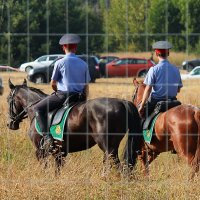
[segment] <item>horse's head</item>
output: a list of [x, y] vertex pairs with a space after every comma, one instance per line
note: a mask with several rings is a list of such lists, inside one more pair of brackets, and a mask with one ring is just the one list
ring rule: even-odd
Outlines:
[[135, 106], [138, 108], [142, 101], [143, 94], [145, 89], [145, 84], [143, 84], [143, 83], [136, 80], [136, 78], [133, 79], [133, 83], [135, 87], [135, 89], [133, 95], [132, 100]]
[[15, 130], [19, 129], [19, 124], [23, 119], [27, 117], [26, 115], [27, 113], [26, 109], [24, 109], [23, 104], [23, 97], [21, 96], [20, 89], [23, 88], [27, 87], [27, 83], [25, 79], [22, 85], [18, 85], [16, 86], [12, 83], [9, 78], [9, 86], [11, 90], [9, 95], [7, 99], [9, 107], [9, 119], [7, 125], [10, 129]]

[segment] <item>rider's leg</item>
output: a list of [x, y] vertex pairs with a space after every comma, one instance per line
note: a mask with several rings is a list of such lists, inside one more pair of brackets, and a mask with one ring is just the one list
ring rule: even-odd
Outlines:
[[43, 148], [48, 149], [50, 149], [53, 144], [53, 139], [49, 132], [48, 127], [48, 123], [47, 125], [48, 119], [48, 113], [53, 110], [57, 108], [60, 108], [64, 102], [67, 96], [68, 95], [61, 92], [56, 92], [49, 96], [44, 99], [37, 104], [35, 105], [35, 109], [36, 117], [39, 123], [42, 130], [44, 142], [43, 143]]

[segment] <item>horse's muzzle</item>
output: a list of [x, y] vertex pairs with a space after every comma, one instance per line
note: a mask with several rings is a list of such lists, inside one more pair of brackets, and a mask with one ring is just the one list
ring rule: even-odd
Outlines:
[[11, 122], [7, 123], [8, 128], [12, 130], [18, 130], [19, 128], [19, 123], [18, 123], [14, 121], [9, 121]]

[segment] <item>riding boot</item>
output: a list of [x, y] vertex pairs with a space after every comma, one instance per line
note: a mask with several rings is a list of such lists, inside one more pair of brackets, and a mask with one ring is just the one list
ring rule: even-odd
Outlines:
[[35, 115], [38, 122], [40, 126], [40, 127], [43, 137], [40, 144], [40, 148], [46, 151], [47, 152], [52, 151], [53, 145], [53, 139], [52, 137], [47, 130], [47, 117], [44, 116], [44, 114], [38, 112], [37, 111]]

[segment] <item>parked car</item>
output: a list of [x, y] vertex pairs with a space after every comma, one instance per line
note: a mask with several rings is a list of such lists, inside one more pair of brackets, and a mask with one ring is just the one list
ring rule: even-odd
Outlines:
[[[36, 83], [49, 83], [51, 79], [52, 74], [55, 62], [65, 56], [61, 56], [52, 62], [49, 66], [45, 66], [38, 68], [39, 67], [31, 69], [27, 74], [27, 77], [29, 81]], [[99, 72], [98, 61], [96, 57], [94, 56], [78, 55], [78, 57], [79, 57], [88, 63], [89, 71], [91, 78], [91, 82], [95, 82], [96, 78], [100, 77], [99, 76]]]
[[120, 57], [114, 56], [102, 56], [99, 58], [99, 62], [101, 62], [106, 63], [106, 64], [111, 62], [119, 58]]
[[106, 73], [105, 72], [106, 64], [107, 64], [115, 60], [119, 59], [119, 57], [115, 56], [101, 56], [99, 60], [99, 67], [100, 75], [101, 77], [105, 77]]
[[0, 79], [0, 95], [2, 95], [4, 90], [2, 79], [1, 77]]
[[45, 55], [40, 57], [35, 60], [36, 61], [21, 64], [20, 68], [19, 66], [20, 71], [24, 71], [26, 72], [31, 71], [29, 70], [35, 67], [38, 67], [49, 66], [53, 61], [59, 57], [64, 56], [63, 54], [53, 54], [51, 55]]
[[198, 67], [195, 67], [192, 71], [187, 74], [182, 74], [181, 77], [182, 80], [193, 79], [200, 79], [200, 66], [196, 66]]
[[99, 63], [99, 61], [97, 57], [96, 56], [82, 55], [78, 55], [78, 57], [85, 61], [88, 65], [90, 75], [91, 79], [91, 83], [92, 82], [94, 83], [98, 77], [99, 78], [100, 78]]
[[190, 71], [196, 67], [196, 66], [200, 66], [200, 59], [193, 59], [195, 60], [183, 61], [182, 66], [183, 69], [189, 71]]
[[123, 57], [125, 58], [120, 58], [111, 62], [106, 65], [106, 77], [135, 77], [133, 76], [140, 77], [144, 77], [147, 73], [150, 67], [154, 66], [155, 64], [152, 60], [143, 58], [127, 57]]

